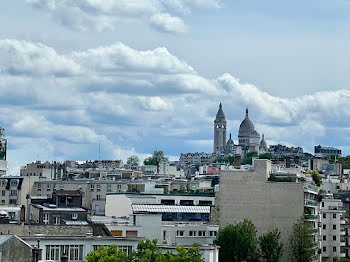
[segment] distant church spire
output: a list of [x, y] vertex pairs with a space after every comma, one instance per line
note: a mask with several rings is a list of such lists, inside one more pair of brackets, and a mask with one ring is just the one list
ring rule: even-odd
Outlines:
[[250, 117], [248, 115], [248, 107], [246, 107], [246, 118]]
[[220, 152], [222, 148], [226, 145], [226, 124], [227, 124], [226, 120], [225, 115], [222, 108], [222, 104], [220, 101], [219, 107], [214, 123], [214, 139], [213, 152], [216, 153]]

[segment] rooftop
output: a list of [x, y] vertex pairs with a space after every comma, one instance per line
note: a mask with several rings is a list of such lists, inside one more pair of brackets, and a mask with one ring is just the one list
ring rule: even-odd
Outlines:
[[210, 212], [210, 206], [185, 206], [165, 205], [157, 205], [137, 204], [133, 204], [132, 206], [133, 212], [137, 213], [140, 212], [161, 213], [205, 213], [209, 214]]
[[83, 208], [77, 207], [58, 207], [55, 205], [45, 206], [38, 204], [31, 204], [35, 207], [42, 209], [44, 211], [54, 211], [71, 212], [84, 212], [87, 211]]

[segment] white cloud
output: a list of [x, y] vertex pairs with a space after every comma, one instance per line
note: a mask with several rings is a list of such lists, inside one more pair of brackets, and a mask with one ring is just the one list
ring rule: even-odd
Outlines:
[[172, 14], [172, 12], [179, 12], [184, 15], [190, 13], [192, 8], [220, 8], [219, 1], [215, 0], [133, 0], [77, 0], [73, 1], [67, 0], [26, 0], [26, 2], [38, 8], [46, 11], [53, 15], [62, 25], [84, 31], [95, 29], [99, 31], [106, 30], [113, 30], [120, 23], [136, 21], [141, 22], [149, 22], [157, 28], [162, 31], [174, 33], [182, 33], [186, 31], [186, 27], [182, 19]]
[[93, 70], [101, 71], [112, 74], [120, 73], [120, 71], [137, 72], [148, 72], [171, 73], [193, 73], [194, 69], [185, 62], [179, 59], [175, 56], [169, 53], [166, 48], [157, 48], [153, 50], [139, 51], [131, 48], [119, 42], [110, 46], [102, 46], [94, 49], [90, 49], [86, 51], [74, 52], [71, 57], [76, 61], [84, 66]]
[[162, 31], [170, 33], [184, 33], [188, 30], [187, 29], [182, 19], [178, 17], [172, 16], [170, 14], [166, 13], [157, 13], [159, 14], [154, 14], [150, 19], [151, 24], [155, 27]]
[[159, 97], [141, 97], [139, 98], [142, 106], [145, 110], [156, 111], [169, 111], [173, 110], [173, 108], [172, 104], [166, 101], [166, 100]]
[[[127, 157], [131, 154], [161, 149], [173, 155], [186, 151], [211, 150], [213, 123], [218, 107], [218, 103], [222, 101], [228, 124], [227, 130], [232, 131], [233, 140], [237, 138], [239, 123], [243, 120], [245, 107], [249, 107], [251, 117], [260, 133], [264, 133], [267, 141], [285, 141], [293, 145], [311, 148], [316, 144], [336, 142], [344, 148], [349, 148], [350, 142], [347, 137], [350, 126], [350, 90], [323, 92], [292, 98], [277, 97], [262, 91], [252, 84], [241, 83], [238, 79], [226, 73], [215, 79], [209, 79], [200, 75], [189, 65], [163, 48], [156, 48], [152, 50], [136, 50], [121, 43], [67, 54], [60, 54], [55, 49], [41, 44], [24, 42], [13, 40], [5, 40], [1, 49], [6, 58], [2, 64], [2, 68], [23, 68], [15, 74], [9, 70], [1, 70], [0, 75], [0, 125], [6, 128], [10, 138], [9, 145], [13, 145], [11, 157], [21, 164], [34, 159], [36, 152], [44, 159], [74, 159], [91, 158], [96, 157], [96, 144], [103, 143], [104, 155], [108, 158]], [[14, 47], [15, 52], [4, 52], [6, 46]], [[65, 78], [56, 72], [66, 71]], [[146, 157], [148, 153], [142, 153], [138, 156]]]
[[7, 73], [15, 75], [20, 74], [27, 74], [31, 76], [36, 75], [41, 76], [45, 75], [66, 76], [79, 74], [81, 70], [79, 65], [75, 63], [67, 57], [57, 54], [55, 50], [40, 43], [34, 43], [22, 41], [6, 39], [4, 40], [0, 40], [0, 54], [1, 58], [0, 65], [0, 73]]

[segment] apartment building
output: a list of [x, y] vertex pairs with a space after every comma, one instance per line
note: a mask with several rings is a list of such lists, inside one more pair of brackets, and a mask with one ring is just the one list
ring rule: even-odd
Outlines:
[[107, 192], [117, 191], [123, 192], [127, 191], [128, 187], [129, 180], [120, 180], [116, 181], [110, 180], [106, 180], [83, 179], [81, 180], [74, 180], [68, 181], [58, 180], [40, 181], [36, 182], [33, 191], [33, 195], [40, 196], [46, 196], [49, 198], [51, 197], [53, 192], [60, 190], [67, 190], [71, 191], [78, 190], [83, 193], [82, 203], [82, 207], [89, 209], [92, 215], [104, 215], [105, 209], [106, 196]]
[[[300, 181], [295, 177], [290, 177], [277, 179], [276, 176], [271, 176], [271, 161], [262, 159], [253, 159], [253, 169], [245, 171], [241, 170], [233, 171], [221, 171], [218, 197], [215, 210], [221, 229], [228, 224], [236, 223], [246, 218], [250, 219], [256, 227], [259, 235], [269, 230], [277, 228], [281, 231], [281, 240], [287, 248], [289, 244], [289, 236], [293, 225], [299, 218], [305, 215], [307, 219], [311, 224], [315, 240], [318, 244], [318, 205], [316, 198], [318, 192], [318, 188], [310, 183], [304, 183]], [[282, 261], [288, 261], [288, 257], [285, 253]]]
[[39, 181], [39, 177], [34, 177], [12, 176], [5, 176], [0, 178], [0, 204], [7, 206], [19, 206], [26, 205], [26, 195], [34, 193], [34, 183]]
[[[106, 209], [106, 214], [111, 220], [102, 222], [108, 227], [114, 237], [144, 237], [157, 239], [159, 243], [176, 245], [174, 244], [190, 245], [197, 243], [204, 245], [212, 245], [219, 229], [218, 225], [210, 223], [210, 215], [211, 207], [214, 203], [214, 196], [209, 197], [192, 195], [182, 195], [178, 196], [166, 195], [123, 194], [112, 194], [107, 194]], [[101, 218], [95, 217], [91, 219], [99, 219]]]
[[322, 199], [320, 211], [321, 218], [322, 232], [322, 257], [331, 261], [337, 258], [346, 256], [345, 248], [346, 244], [345, 237], [346, 232], [344, 227], [345, 223], [344, 215], [346, 211], [344, 210], [342, 202], [340, 199], [334, 199], [330, 194]]

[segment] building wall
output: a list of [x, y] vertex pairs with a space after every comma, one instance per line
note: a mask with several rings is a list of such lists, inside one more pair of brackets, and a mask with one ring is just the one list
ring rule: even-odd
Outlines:
[[109, 180], [103, 181], [79, 180], [81, 181], [43, 181], [35, 183], [34, 191], [34, 195], [46, 196], [51, 197], [53, 191], [62, 189], [63, 190], [80, 190], [83, 194], [82, 202], [82, 206], [90, 210], [91, 210], [91, 214], [104, 215], [105, 213], [105, 208], [106, 196], [107, 192], [114, 191], [126, 191], [128, 186], [125, 181], [113, 181]]
[[0, 158], [0, 176], [5, 176], [7, 171], [7, 161], [5, 160], [1, 160]]
[[27, 225], [23, 224], [1, 224], [0, 230], [0, 234], [13, 234], [21, 237], [24, 236], [34, 236], [38, 234], [47, 235], [59, 235], [72, 236], [91, 235], [93, 232], [93, 225], [80, 226], [76, 226], [54, 225]]
[[[0, 180], [0, 204], [5, 205], [12, 205], [19, 206], [26, 205], [26, 198], [27, 194], [31, 194], [33, 193], [34, 183], [38, 181], [40, 179], [37, 177], [15, 177], [11, 176], [13, 177], [1, 177]], [[9, 180], [13, 181], [17, 181], [17, 185], [12, 185], [10, 181], [10, 187], [7, 187], [8, 183]], [[19, 187], [20, 180], [22, 180], [22, 183]], [[15, 194], [11, 193], [15, 192]]]
[[18, 238], [14, 236], [5, 243], [4, 244], [0, 246], [1, 258], [3, 259], [0, 261], [9, 262], [32, 262], [32, 249], [29, 245], [22, 241]]
[[323, 199], [321, 203], [321, 207], [320, 211], [321, 215], [322, 230], [322, 234], [321, 238], [322, 242], [322, 257], [328, 258], [341, 257], [345, 257], [345, 229], [341, 226], [346, 223], [343, 217], [345, 211], [342, 207], [342, 202], [338, 199]]
[[277, 227], [281, 232], [282, 239], [287, 249], [289, 243], [288, 238], [293, 224], [304, 214], [304, 193], [303, 184], [291, 183], [281, 182], [283, 183], [268, 182], [266, 181], [271, 169], [271, 162], [268, 160], [254, 160], [254, 171], [224, 171], [220, 173], [220, 185], [218, 205], [219, 219], [220, 228], [224, 227], [228, 224], [234, 224], [247, 218], [253, 222], [257, 229], [258, 235]]

